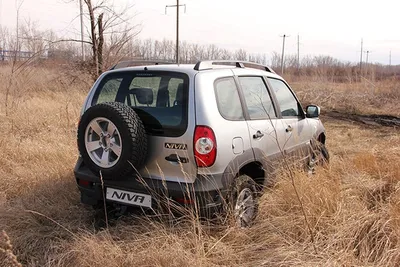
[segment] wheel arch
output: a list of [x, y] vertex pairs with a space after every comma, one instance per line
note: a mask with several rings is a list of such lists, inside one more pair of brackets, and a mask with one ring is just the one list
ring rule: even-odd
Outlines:
[[258, 161], [253, 161], [246, 164], [240, 168], [237, 174], [237, 178], [238, 177], [242, 175], [246, 175], [253, 179], [256, 183], [257, 185], [262, 186], [264, 185], [265, 179], [265, 170], [262, 163]]
[[317, 139], [320, 143], [325, 144], [326, 138], [325, 132], [321, 132], [318, 136]]

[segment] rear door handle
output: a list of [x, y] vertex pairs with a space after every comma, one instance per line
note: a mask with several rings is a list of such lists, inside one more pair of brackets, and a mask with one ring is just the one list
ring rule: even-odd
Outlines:
[[184, 157], [181, 157], [176, 154], [172, 154], [164, 158], [168, 161], [176, 163], [187, 163], [189, 162], [188, 158]]
[[264, 136], [264, 134], [260, 131], [259, 130], [253, 135], [253, 139], [258, 139]]
[[291, 132], [293, 129], [289, 124], [287, 128], [286, 127], [286, 132]]

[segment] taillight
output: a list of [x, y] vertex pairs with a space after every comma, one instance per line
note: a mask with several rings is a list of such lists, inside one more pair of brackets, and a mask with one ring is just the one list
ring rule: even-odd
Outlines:
[[79, 185], [85, 187], [89, 187], [93, 184], [91, 182], [84, 180], [79, 179], [78, 182]]
[[185, 204], [194, 204], [194, 200], [193, 199], [183, 198], [177, 198], [175, 199], [178, 203]]
[[195, 130], [194, 139], [194, 151], [197, 167], [209, 167], [213, 165], [215, 161], [216, 157], [217, 149], [216, 139], [213, 131], [210, 127], [204, 126], [196, 126]]

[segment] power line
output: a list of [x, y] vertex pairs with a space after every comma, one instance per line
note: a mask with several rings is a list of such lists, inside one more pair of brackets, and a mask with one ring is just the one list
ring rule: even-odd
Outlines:
[[176, 63], [179, 64], [179, 29], [179, 8], [180, 6], [184, 6], [185, 10], [184, 12], [186, 13], [186, 5], [184, 4], [179, 5], [179, 0], [177, 0], [177, 4], [175, 5], [166, 5], [165, 8], [165, 15], [167, 12], [167, 8], [172, 7], [176, 7], [177, 11], [176, 20], [177, 21], [176, 24]]

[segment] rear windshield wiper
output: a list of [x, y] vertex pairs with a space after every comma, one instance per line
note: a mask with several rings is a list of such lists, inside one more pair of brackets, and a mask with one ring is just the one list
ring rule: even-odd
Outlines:
[[164, 134], [164, 130], [162, 129], [153, 128], [149, 127], [146, 127], [146, 131], [150, 133], [157, 134]]

